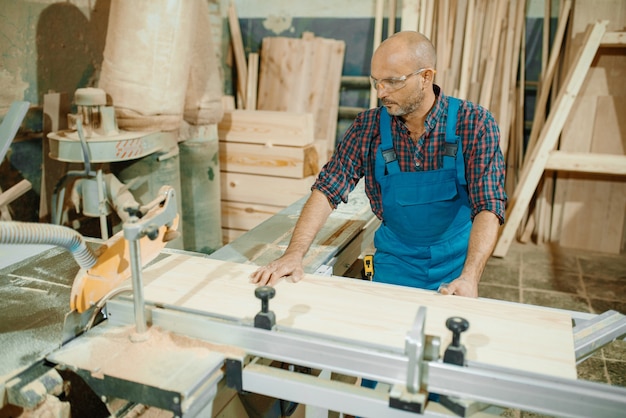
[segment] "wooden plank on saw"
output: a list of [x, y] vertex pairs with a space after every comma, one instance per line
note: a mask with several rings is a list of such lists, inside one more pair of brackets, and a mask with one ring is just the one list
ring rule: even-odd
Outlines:
[[221, 194], [222, 200], [266, 204], [286, 207], [309, 193], [311, 185], [315, 182], [315, 175], [301, 179], [246, 174], [226, 172], [222, 171], [220, 174], [221, 186]]
[[218, 126], [218, 136], [221, 141], [245, 142], [261, 144], [295, 146], [305, 146], [314, 142], [313, 114], [309, 113], [266, 111], [235, 110], [230, 112], [226, 111]]
[[[572, 379], [576, 379], [575, 359], [570, 316], [566, 313], [534, 306], [509, 303], [495, 300], [444, 296], [431, 291], [331, 276], [306, 274], [304, 279], [296, 284], [282, 280], [275, 286], [276, 294], [269, 306], [276, 316], [277, 325], [292, 329], [389, 347], [400, 352], [404, 351], [406, 334], [411, 329], [418, 307], [426, 306], [425, 334], [440, 337], [442, 353], [451, 341], [451, 334], [444, 324], [451, 316], [460, 316], [469, 320], [470, 326], [462, 338], [469, 360], [504, 367]], [[142, 271], [146, 301], [178, 306], [196, 311], [208, 312], [251, 321], [260, 309], [260, 302], [254, 295], [255, 286], [248, 278], [257, 266], [181, 254], [173, 254]]]
[[493, 253], [494, 256], [503, 257], [508, 250], [541, 177], [543, 174], [550, 151], [554, 150], [566, 119], [582, 84], [584, 78], [597, 52], [608, 22], [604, 21], [589, 26], [586, 35], [586, 40], [575, 61], [575, 65], [571, 68], [556, 101], [555, 108], [550, 114], [540, 136], [540, 140], [529, 161], [524, 166], [520, 181], [510, 202], [507, 209], [506, 220]]
[[317, 174], [321, 168], [317, 150], [314, 144], [309, 144], [302, 147], [297, 147], [274, 145], [269, 146], [262, 144], [231, 142], [219, 141], [220, 169], [224, 171], [294, 178], [302, 178]]

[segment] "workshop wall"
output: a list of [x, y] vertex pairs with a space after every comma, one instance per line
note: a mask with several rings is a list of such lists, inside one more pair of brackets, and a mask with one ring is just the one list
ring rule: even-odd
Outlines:
[[[11, 205], [15, 220], [38, 221], [39, 194], [41, 179], [41, 141], [43, 96], [50, 91], [66, 92], [71, 102], [76, 88], [96, 86], [101, 66], [111, 0], [75, 0], [65, 1], [43, 0], [0, 0], [0, 37], [0, 119], [14, 100], [28, 100], [32, 105], [23, 127], [13, 144], [6, 161], [0, 163], [0, 186], [4, 190], [25, 178], [33, 184], [32, 190]], [[340, 2], [331, 0], [235, 0], [246, 53], [258, 51], [264, 36], [301, 37], [303, 32], [312, 32], [321, 37], [343, 40], [346, 44], [343, 75], [368, 75], [373, 39], [376, 0], [344, 0]], [[537, 56], [541, 57], [541, 36], [544, 0], [528, 0], [527, 77], [537, 68]], [[221, 43], [225, 72], [225, 94], [232, 94], [232, 76], [229, 64], [227, 12], [228, 0], [206, 0], [216, 7], [221, 7], [224, 22]], [[342, 88], [340, 106], [368, 107], [369, 89]], [[339, 138], [351, 120], [339, 120], [337, 132]], [[558, 0], [553, 0], [552, 15], [558, 15]], [[401, 1], [398, 1], [398, 17], [401, 13]], [[383, 33], [387, 31], [385, 22]]]

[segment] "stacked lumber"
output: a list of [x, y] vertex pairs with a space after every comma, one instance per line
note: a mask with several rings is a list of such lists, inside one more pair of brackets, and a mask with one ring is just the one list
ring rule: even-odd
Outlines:
[[226, 111], [218, 127], [221, 186], [223, 239], [226, 244], [309, 193], [316, 175], [321, 168], [317, 150], [318, 143], [314, 140], [313, 115], [309, 113], [249, 110], [235, 110]]
[[[621, 116], [626, 114], [626, 90], [622, 81], [626, 73], [626, 33], [622, 32], [626, 24], [626, 10], [620, 0], [566, 2], [562, 6], [555, 42], [548, 65], [541, 80], [536, 113], [520, 180], [507, 211], [507, 220], [493, 254], [504, 257], [510, 243], [516, 236], [523, 241], [533, 238], [538, 242], [554, 242], [564, 247], [618, 254], [624, 251], [626, 244], [626, 165], [624, 134], [626, 128]], [[555, 74], [557, 65], [561, 67], [562, 81]], [[556, 100], [547, 107], [549, 97], [556, 93]], [[563, 28], [567, 25], [571, 33], [565, 34]]]
[[501, 146], [506, 156], [511, 142], [519, 144], [523, 142], [522, 121], [523, 114], [515, 111], [523, 97], [523, 92], [518, 89], [517, 76], [525, 14], [525, 0], [492, 1], [484, 0], [439, 0], [435, 2], [427, 0], [403, 0], [402, 7], [401, 30], [417, 30], [430, 38], [437, 50], [437, 66], [436, 83], [442, 87], [444, 93], [480, 104], [491, 111], [498, 122], [501, 130]]
[[315, 178], [335, 147], [341, 78], [345, 49], [345, 42], [318, 37], [306, 32], [302, 38], [264, 37], [260, 52], [245, 53], [235, 6], [231, 1], [228, 11], [236, 78], [234, 103], [217, 126], [220, 143], [220, 157], [223, 240], [228, 243], [309, 193]]

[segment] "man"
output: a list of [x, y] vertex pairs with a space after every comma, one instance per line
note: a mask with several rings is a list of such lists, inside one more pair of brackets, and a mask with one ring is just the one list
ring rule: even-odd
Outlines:
[[342, 201], [347, 201], [348, 194], [363, 176], [366, 181], [366, 190], [373, 212], [382, 222], [375, 235], [374, 281], [437, 290], [443, 282], [449, 285], [441, 293], [477, 297], [480, 277], [496, 243], [499, 226], [503, 223], [506, 199], [504, 188], [504, 160], [499, 145], [499, 129], [492, 115], [485, 109], [475, 104], [445, 96], [434, 82], [436, 54], [432, 43], [418, 32], [404, 31], [395, 34], [384, 41], [374, 53], [371, 63], [371, 81], [383, 106], [360, 113], [345, 135], [330, 161], [324, 166], [312, 188], [312, 193], [304, 206], [288, 247], [282, 257], [254, 272], [251, 276], [252, 283], [272, 285], [285, 276], [296, 282], [303, 277], [302, 261], [312, 242], [332, 211]]

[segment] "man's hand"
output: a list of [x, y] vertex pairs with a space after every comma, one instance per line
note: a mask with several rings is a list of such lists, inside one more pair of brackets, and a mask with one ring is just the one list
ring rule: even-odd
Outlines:
[[444, 295], [455, 295], [476, 298], [478, 297], [478, 282], [473, 280], [462, 277], [459, 277], [447, 285], [440, 288], [440, 293]]
[[265, 266], [259, 268], [250, 275], [251, 282], [260, 285], [265, 285], [274, 286], [282, 277], [286, 277], [293, 282], [299, 282], [304, 276], [302, 257], [298, 255], [286, 253], [283, 256]]

